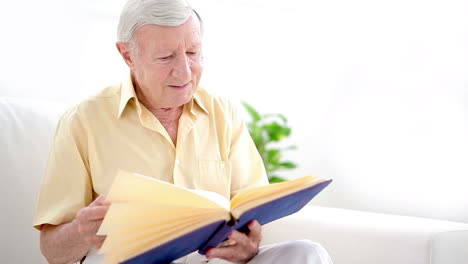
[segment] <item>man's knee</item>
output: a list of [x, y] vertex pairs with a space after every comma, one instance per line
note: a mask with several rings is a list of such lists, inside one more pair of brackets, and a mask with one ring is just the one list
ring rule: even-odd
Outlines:
[[301, 256], [299, 260], [304, 262], [296, 262], [299, 263], [313, 263], [330, 264], [332, 263], [327, 251], [318, 243], [307, 240], [300, 240], [296, 241], [292, 241], [291, 249], [297, 257]]
[[[285, 242], [274, 245], [266, 250], [263, 252], [275, 261], [268, 263], [295, 263], [318, 264], [332, 264], [331, 260], [326, 250], [318, 243], [313, 242], [308, 240], [300, 240], [294, 241]], [[259, 263], [263, 263], [263, 261], [259, 261]], [[252, 262], [256, 264], [258, 262]]]

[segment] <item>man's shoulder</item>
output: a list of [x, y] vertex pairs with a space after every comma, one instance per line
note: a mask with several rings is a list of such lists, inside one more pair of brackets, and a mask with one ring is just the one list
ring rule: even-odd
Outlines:
[[67, 110], [62, 117], [62, 119], [75, 119], [79, 117], [83, 119], [88, 119], [93, 116], [99, 115], [105, 113], [110, 113], [114, 112], [117, 113], [118, 106], [120, 99], [120, 85], [116, 85], [114, 86], [110, 86], [102, 90], [96, 94], [89, 97], [85, 99], [74, 105]]
[[84, 111], [94, 110], [94, 108], [105, 108], [114, 106], [119, 104], [120, 99], [121, 85], [117, 85], [113, 86], [110, 86], [102, 90], [96, 94], [87, 98], [77, 105]]
[[196, 99], [205, 107], [208, 112], [220, 112], [218, 111], [227, 112], [232, 112], [235, 107], [232, 105], [235, 105], [231, 101], [224, 97], [219, 95], [215, 95], [209, 92], [203, 88], [199, 87], [196, 94]]

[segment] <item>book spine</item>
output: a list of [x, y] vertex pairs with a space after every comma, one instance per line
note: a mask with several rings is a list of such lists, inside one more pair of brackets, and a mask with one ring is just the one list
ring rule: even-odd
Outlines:
[[205, 255], [207, 251], [211, 248], [216, 247], [227, 238], [229, 234], [233, 231], [233, 228], [232, 223], [228, 222], [224, 222], [226, 223], [216, 232], [214, 234], [208, 241], [206, 244], [201, 247], [200, 248], [198, 252], [203, 255]]

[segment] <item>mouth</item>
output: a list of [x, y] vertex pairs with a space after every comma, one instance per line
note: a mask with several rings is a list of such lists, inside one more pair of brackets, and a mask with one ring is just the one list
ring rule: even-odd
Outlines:
[[176, 89], [182, 89], [187, 88], [190, 84], [190, 82], [187, 83], [182, 85], [168, 85], [168, 87]]

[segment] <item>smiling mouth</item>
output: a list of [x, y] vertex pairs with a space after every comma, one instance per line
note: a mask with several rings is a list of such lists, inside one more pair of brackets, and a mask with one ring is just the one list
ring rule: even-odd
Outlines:
[[169, 87], [177, 89], [183, 89], [187, 87], [189, 87], [187, 86], [191, 83], [190, 82], [182, 85], [168, 85]]

